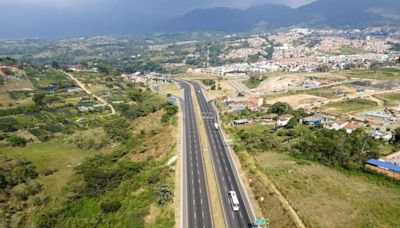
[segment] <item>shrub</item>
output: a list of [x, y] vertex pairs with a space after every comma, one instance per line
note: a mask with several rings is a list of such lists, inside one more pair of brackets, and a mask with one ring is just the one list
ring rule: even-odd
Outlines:
[[106, 213], [112, 213], [118, 211], [121, 207], [122, 206], [120, 202], [118, 201], [110, 201], [106, 200], [106, 201], [101, 202], [100, 206], [103, 212]]
[[171, 189], [168, 185], [163, 185], [157, 189], [157, 201], [159, 205], [164, 205], [170, 201], [172, 200], [173, 194], [172, 190]]
[[28, 141], [24, 138], [18, 136], [12, 135], [14, 136], [10, 136], [7, 140], [11, 146], [15, 147], [19, 146], [17, 147], [25, 147]]

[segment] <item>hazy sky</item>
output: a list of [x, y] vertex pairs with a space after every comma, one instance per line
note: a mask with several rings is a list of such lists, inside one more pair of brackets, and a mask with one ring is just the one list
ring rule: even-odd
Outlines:
[[2, 30], [0, 37], [51, 36], [56, 35], [58, 36], [80, 34], [93, 34], [101, 31], [105, 33], [123, 31], [135, 31], [139, 32], [150, 31], [152, 26], [159, 25], [178, 17], [195, 8], [205, 8], [219, 6], [225, 6], [233, 8], [244, 8], [255, 5], [267, 3], [273, 3], [284, 4], [294, 7], [314, 1], [312, 0], [0, 0], [0, 7], [2, 11], [0, 14], [0, 26]]
[[121, 4], [130, 6], [135, 5], [139, 8], [143, 8], [148, 9], [149, 6], [169, 6], [165, 9], [169, 9], [173, 11], [176, 9], [187, 9], [199, 7], [206, 8], [204, 7], [223, 6], [227, 6], [237, 8], [242, 8], [257, 4], [270, 3], [275, 3], [288, 5], [294, 7], [308, 3], [314, 0], [0, 0], [0, 5], [9, 4], [27, 7], [35, 5], [55, 6], [61, 8], [66, 8], [76, 10], [87, 10], [93, 7], [100, 7], [99, 4], [105, 7], [110, 4]]

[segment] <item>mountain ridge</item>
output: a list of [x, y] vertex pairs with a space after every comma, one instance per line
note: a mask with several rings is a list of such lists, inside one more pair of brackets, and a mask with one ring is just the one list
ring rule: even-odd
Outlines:
[[372, 26], [393, 25], [400, 25], [400, 1], [396, 0], [320, 0], [297, 8], [291, 8], [287, 6], [274, 4], [265, 4], [251, 7], [243, 10], [225, 7], [220, 7], [205, 9], [195, 9], [178, 18], [175, 19], [166, 26], [168, 31], [211, 31], [234, 32], [242, 32], [249, 31], [261, 22], [266, 23], [266, 29], [273, 29], [288, 26], [309, 26], [313, 27], [352, 28], [350, 27], [359, 28]]

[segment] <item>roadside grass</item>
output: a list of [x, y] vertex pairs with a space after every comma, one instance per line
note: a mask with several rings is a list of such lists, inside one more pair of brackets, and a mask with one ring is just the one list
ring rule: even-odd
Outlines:
[[355, 113], [368, 110], [371, 109], [375, 108], [379, 105], [376, 102], [364, 99], [350, 99], [350, 100], [335, 102], [330, 103], [319, 107], [319, 110], [325, 112], [332, 112], [340, 114], [348, 114]]
[[4, 154], [8, 156], [17, 158], [21, 157], [25, 157], [35, 165], [39, 173], [42, 173], [50, 168], [53, 169], [57, 169], [58, 171], [51, 175], [45, 176], [41, 175], [38, 179], [44, 186], [44, 191], [41, 193], [46, 196], [55, 197], [60, 194], [62, 189], [70, 179], [74, 173], [73, 168], [79, 164], [85, 157], [92, 156], [97, 153], [92, 150], [81, 150], [72, 145], [61, 140], [54, 140], [48, 142], [33, 144], [23, 148], [10, 148], [12, 147], [2, 148], [0, 154]]
[[183, 95], [183, 90], [175, 83], [167, 83], [169, 84], [164, 84], [160, 86], [160, 91], [165, 94], [171, 94], [171, 95], [183, 98], [184, 94]]
[[396, 106], [400, 104], [400, 93], [387, 93], [383, 94], [380, 94], [375, 96], [386, 101], [388, 106]]
[[283, 153], [268, 152], [256, 155], [256, 159], [259, 165], [268, 176], [272, 178], [278, 187], [289, 200], [305, 222], [307, 226], [314, 227], [396, 227], [400, 226], [400, 220], [398, 220], [398, 212], [400, 209], [400, 188], [399, 184], [392, 182], [374, 174], [360, 173], [332, 168], [317, 164], [312, 162], [294, 159], [289, 154]]
[[150, 114], [144, 117], [139, 118], [133, 121], [132, 125], [134, 133], [140, 136], [140, 140], [142, 141], [141, 145], [135, 149], [135, 152], [130, 155], [133, 160], [145, 160], [151, 158], [160, 161], [168, 160], [171, 156], [176, 150], [176, 144], [177, 146], [175, 135], [177, 131], [176, 126], [167, 125], [161, 124], [161, 116], [165, 113], [161, 109], [160, 111]]

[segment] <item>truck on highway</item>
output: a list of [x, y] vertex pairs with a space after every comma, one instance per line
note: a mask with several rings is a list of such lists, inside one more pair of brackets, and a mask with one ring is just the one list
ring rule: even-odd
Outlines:
[[214, 129], [217, 130], [219, 129], [219, 127], [218, 123], [215, 122], [214, 125]]
[[235, 191], [229, 191], [229, 200], [231, 204], [233, 211], [239, 211], [239, 201], [238, 199]]

